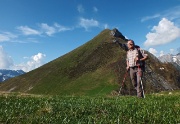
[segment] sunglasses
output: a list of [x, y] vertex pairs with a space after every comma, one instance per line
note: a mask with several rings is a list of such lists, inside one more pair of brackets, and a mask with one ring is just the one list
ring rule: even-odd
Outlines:
[[134, 44], [128, 44], [132, 46]]

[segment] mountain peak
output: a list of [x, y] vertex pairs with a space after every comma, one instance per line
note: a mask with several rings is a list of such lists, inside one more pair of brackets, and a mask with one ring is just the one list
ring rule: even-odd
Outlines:
[[[121, 84], [126, 70], [126, 52], [114, 42], [110, 42], [114, 39], [109, 35], [113, 33], [115, 38], [116, 38], [122, 43], [126, 43], [126, 38], [116, 29], [111, 30], [107, 29], [101, 32], [96, 36], [81, 46], [66, 54], [36, 69], [25, 74], [11, 79], [1, 84], [0, 89], [1, 91], [24, 92], [38, 94], [73, 95], [88, 95], [92, 96], [99, 95], [109, 95], [114, 91], [118, 91], [119, 87], [119, 84]], [[180, 79], [180, 75], [176, 69], [172, 65], [168, 63], [164, 64], [158, 61], [156, 57], [147, 52], [149, 58], [146, 62], [146, 73], [144, 77], [143, 83], [145, 84], [145, 92], [147, 93], [164, 90], [168, 90], [178, 88], [180, 88], [180, 84], [178, 82]], [[136, 94], [128, 75], [125, 85], [126, 85], [125, 94], [131, 95]], [[160, 69], [163, 68], [163, 70]]]
[[[111, 32], [111, 33], [114, 37], [118, 38], [122, 38], [121, 39], [126, 41], [126, 39], [124, 35], [122, 35], [122, 33], [116, 28], [114, 28]], [[112, 33], [113, 33], [114, 34], [112, 34]]]

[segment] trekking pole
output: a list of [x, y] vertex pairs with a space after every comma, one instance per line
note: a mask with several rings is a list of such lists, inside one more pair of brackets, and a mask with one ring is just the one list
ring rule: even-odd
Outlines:
[[145, 95], [143, 85], [141, 76], [142, 76], [140, 73], [140, 68], [138, 64], [139, 75], [140, 77], [141, 89], [142, 87], [143, 98], [145, 98]]
[[122, 88], [123, 86], [124, 88], [125, 81], [128, 74], [128, 70], [127, 70], [124, 76], [124, 78], [122, 82], [122, 84], [119, 90], [119, 95], [120, 95]]
[[142, 78], [140, 76], [141, 85], [143, 94], [143, 98], [145, 98], [144, 88], [143, 87]]

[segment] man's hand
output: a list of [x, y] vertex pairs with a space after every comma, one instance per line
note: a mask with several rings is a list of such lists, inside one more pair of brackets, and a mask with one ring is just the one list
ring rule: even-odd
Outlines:
[[140, 59], [137, 57], [133, 60], [136, 62]]
[[128, 71], [130, 67], [128, 65], [126, 68], [127, 72]]

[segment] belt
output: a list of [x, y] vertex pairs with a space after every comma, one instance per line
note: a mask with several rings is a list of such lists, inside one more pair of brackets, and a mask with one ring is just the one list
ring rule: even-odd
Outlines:
[[129, 68], [135, 69], [139, 67], [137, 66], [134, 66], [132, 67]]

